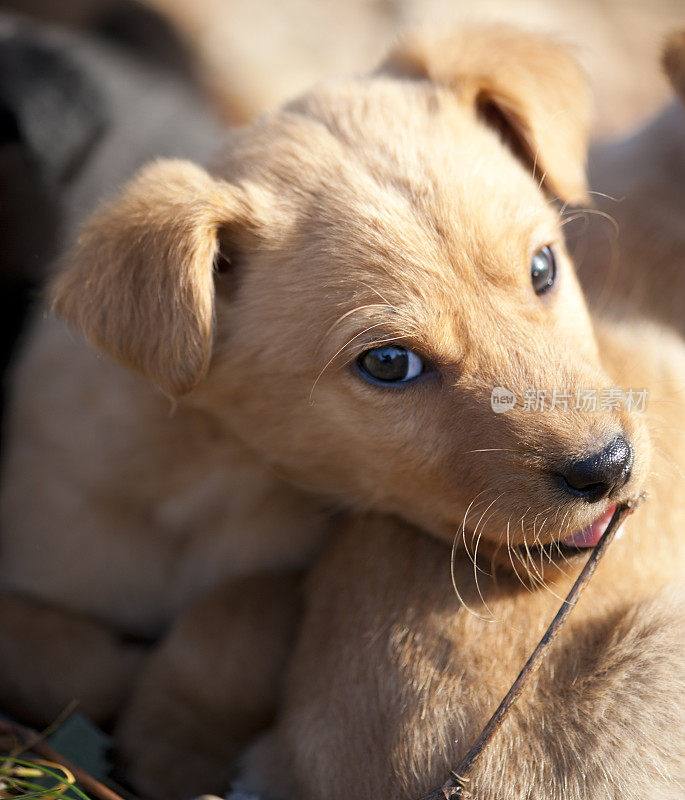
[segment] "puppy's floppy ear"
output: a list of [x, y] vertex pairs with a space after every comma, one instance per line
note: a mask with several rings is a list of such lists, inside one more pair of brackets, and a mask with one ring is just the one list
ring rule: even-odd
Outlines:
[[549, 192], [568, 202], [587, 201], [585, 166], [590, 111], [589, 94], [586, 78], [576, 60], [557, 42], [547, 37], [500, 26], [486, 27], [466, 27], [450, 34], [431, 34], [424, 31], [410, 36], [393, 51], [381, 66], [380, 71], [409, 78], [428, 80], [451, 89], [488, 124], [495, 127], [515, 154], [539, 176]]
[[212, 178], [207, 172], [189, 162], [160, 160], [142, 169], [115, 200], [91, 216], [51, 288], [55, 308], [97, 348], [109, 354], [124, 365], [140, 372], [174, 398], [190, 391], [204, 376], [211, 356], [214, 315], [214, 263], [218, 253], [219, 230], [238, 226], [246, 214], [235, 187]]
[[662, 64], [669, 78], [674, 89], [679, 95], [682, 101], [685, 102], [685, 27], [672, 32], [667, 38], [662, 53]]

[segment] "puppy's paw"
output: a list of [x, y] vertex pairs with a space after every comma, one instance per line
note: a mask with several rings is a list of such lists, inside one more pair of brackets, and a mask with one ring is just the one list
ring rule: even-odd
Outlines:
[[71, 702], [78, 702], [79, 711], [98, 724], [108, 723], [120, 707], [134, 680], [134, 675], [145, 655], [145, 648], [120, 641], [117, 635], [105, 626], [89, 618], [37, 599], [9, 592], [0, 592], [0, 706], [26, 723], [39, 727], [49, 725]]
[[231, 580], [188, 609], [179, 619], [146, 664], [115, 731], [115, 741], [125, 773], [139, 794], [162, 800], [185, 800], [202, 792], [226, 792], [237, 769], [237, 760], [249, 741], [271, 723], [278, 696], [279, 678], [289, 649], [298, 601], [298, 580], [297, 576], [260, 574]]

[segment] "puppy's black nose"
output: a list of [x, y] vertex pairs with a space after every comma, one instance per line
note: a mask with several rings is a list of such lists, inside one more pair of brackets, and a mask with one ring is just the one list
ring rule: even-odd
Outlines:
[[613, 491], [623, 486], [630, 477], [634, 457], [631, 445], [624, 437], [618, 436], [603, 449], [584, 459], [570, 463], [560, 473], [561, 481], [567, 491], [590, 502], [596, 502], [606, 497]]

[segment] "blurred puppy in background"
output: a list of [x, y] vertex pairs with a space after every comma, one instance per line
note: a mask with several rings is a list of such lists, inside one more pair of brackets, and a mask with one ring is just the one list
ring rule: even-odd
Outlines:
[[[191, 75], [190, 58], [171, 29], [158, 17], [135, 2], [114, 0], [104, 4], [91, 4], [89, 18], [78, 20], [88, 35], [77, 35], [9, 13], [0, 14], [0, 285], [0, 374], [3, 380], [30, 304], [38, 297], [50, 263], [69, 238], [75, 226], [103, 196], [112, 191], [144, 163], [156, 155], [205, 157], [218, 145], [218, 128], [199, 97]], [[58, 14], [77, 11], [78, 3], [66, 2], [52, 9]], [[39, 11], [26, 4], [26, 11]]]
[[662, 322], [685, 336], [685, 282], [682, 278], [685, 264], [685, 30], [670, 35], [663, 52], [662, 64], [677, 94], [667, 108], [634, 134], [621, 140], [602, 143], [591, 150], [590, 172], [597, 212], [582, 221], [583, 232], [573, 234], [573, 247], [580, 277], [591, 304], [600, 314], [628, 313]]

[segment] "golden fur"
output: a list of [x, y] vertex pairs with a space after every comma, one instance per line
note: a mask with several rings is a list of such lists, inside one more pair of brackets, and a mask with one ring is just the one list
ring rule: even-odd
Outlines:
[[[2, 583], [8, 589], [40, 600], [118, 632], [159, 636], [173, 623], [171, 635], [145, 664], [119, 732], [133, 775], [148, 792], [171, 797], [194, 789], [166, 779], [162, 766], [183, 741], [184, 758], [218, 762], [217, 780], [231, 771], [220, 762], [268, 719], [274, 705], [278, 667], [284, 659], [292, 617], [274, 601], [275, 624], [260, 623], [266, 641], [247, 633], [232, 581], [244, 575], [305, 565], [340, 511], [384, 515], [383, 525], [412, 525], [443, 543], [426, 545], [442, 553], [464, 521], [464, 558], [486, 555], [506, 570], [512, 545], [518, 545], [524, 573], [563, 583], [563, 566], [553, 559], [535, 564], [530, 545], [547, 546], [592, 522], [605, 509], [569, 497], [552, 478], [565, 465], [622, 432], [636, 451], [631, 478], [613, 499], [632, 498], [646, 482], [651, 458], [648, 431], [640, 415], [620, 410], [491, 413], [490, 391], [501, 384], [522, 397], [527, 389], [609, 389], [590, 318], [565, 249], [555, 195], [566, 201], [581, 199], [588, 102], [580, 69], [561, 46], [544, 38], [497, 28], [473, 29], [448, 37], [415, 36], [369, 76], [322, 86], [234, 135], [211, 171], [184, 162], [160, 161], [148, 167], [89, 222], [54, 282], [55, 307], [96, 346], [140, 376], [92, 355], [52, 318], [39, 324], [17, 376], [3, 501]], [[361, 379], [355, 364], [359, 353], [388, 340], [418, 351], [434, 369], [403, 390], [380, 388]], [[230, 674], [215, 736], [197, 736], [198, 687], [215, 685]], [[94, 670], [89, 694], [101, 717], [115, 712], [131, 666], [122, 657], [118, 682]], [[530, 285], [530, 259], [543, 244], [555, 247], [560, 279], [550, 294], [537, 298]], [[18, 694], [25, 676], [0, 660], [0, 694]], [[393, 551], [382, 547], [370, 568], [391, 577]], [[508, 681], [511, 665], [504, 651], [488, 689]], [[240, 652], [244, 673], [216, 665], [232, 652]], [[234, 692], [260, 662], [256, 692]], [[298, 594], [275, 582], [275, 594], [286, 609]], [[59, 689], [60, 670], [46, 661], [45, 680]], [[0, 650], [13, 646], [0, 608]], [[416, 739], [411, 756], [422, 763], [424, 745]], [[227, 743], [208, 755], [207, 740]], [[546, 603], [546, 595], [535, 591], [532, 604]], [[675, 552], [666, 568], [680, 568]]]

